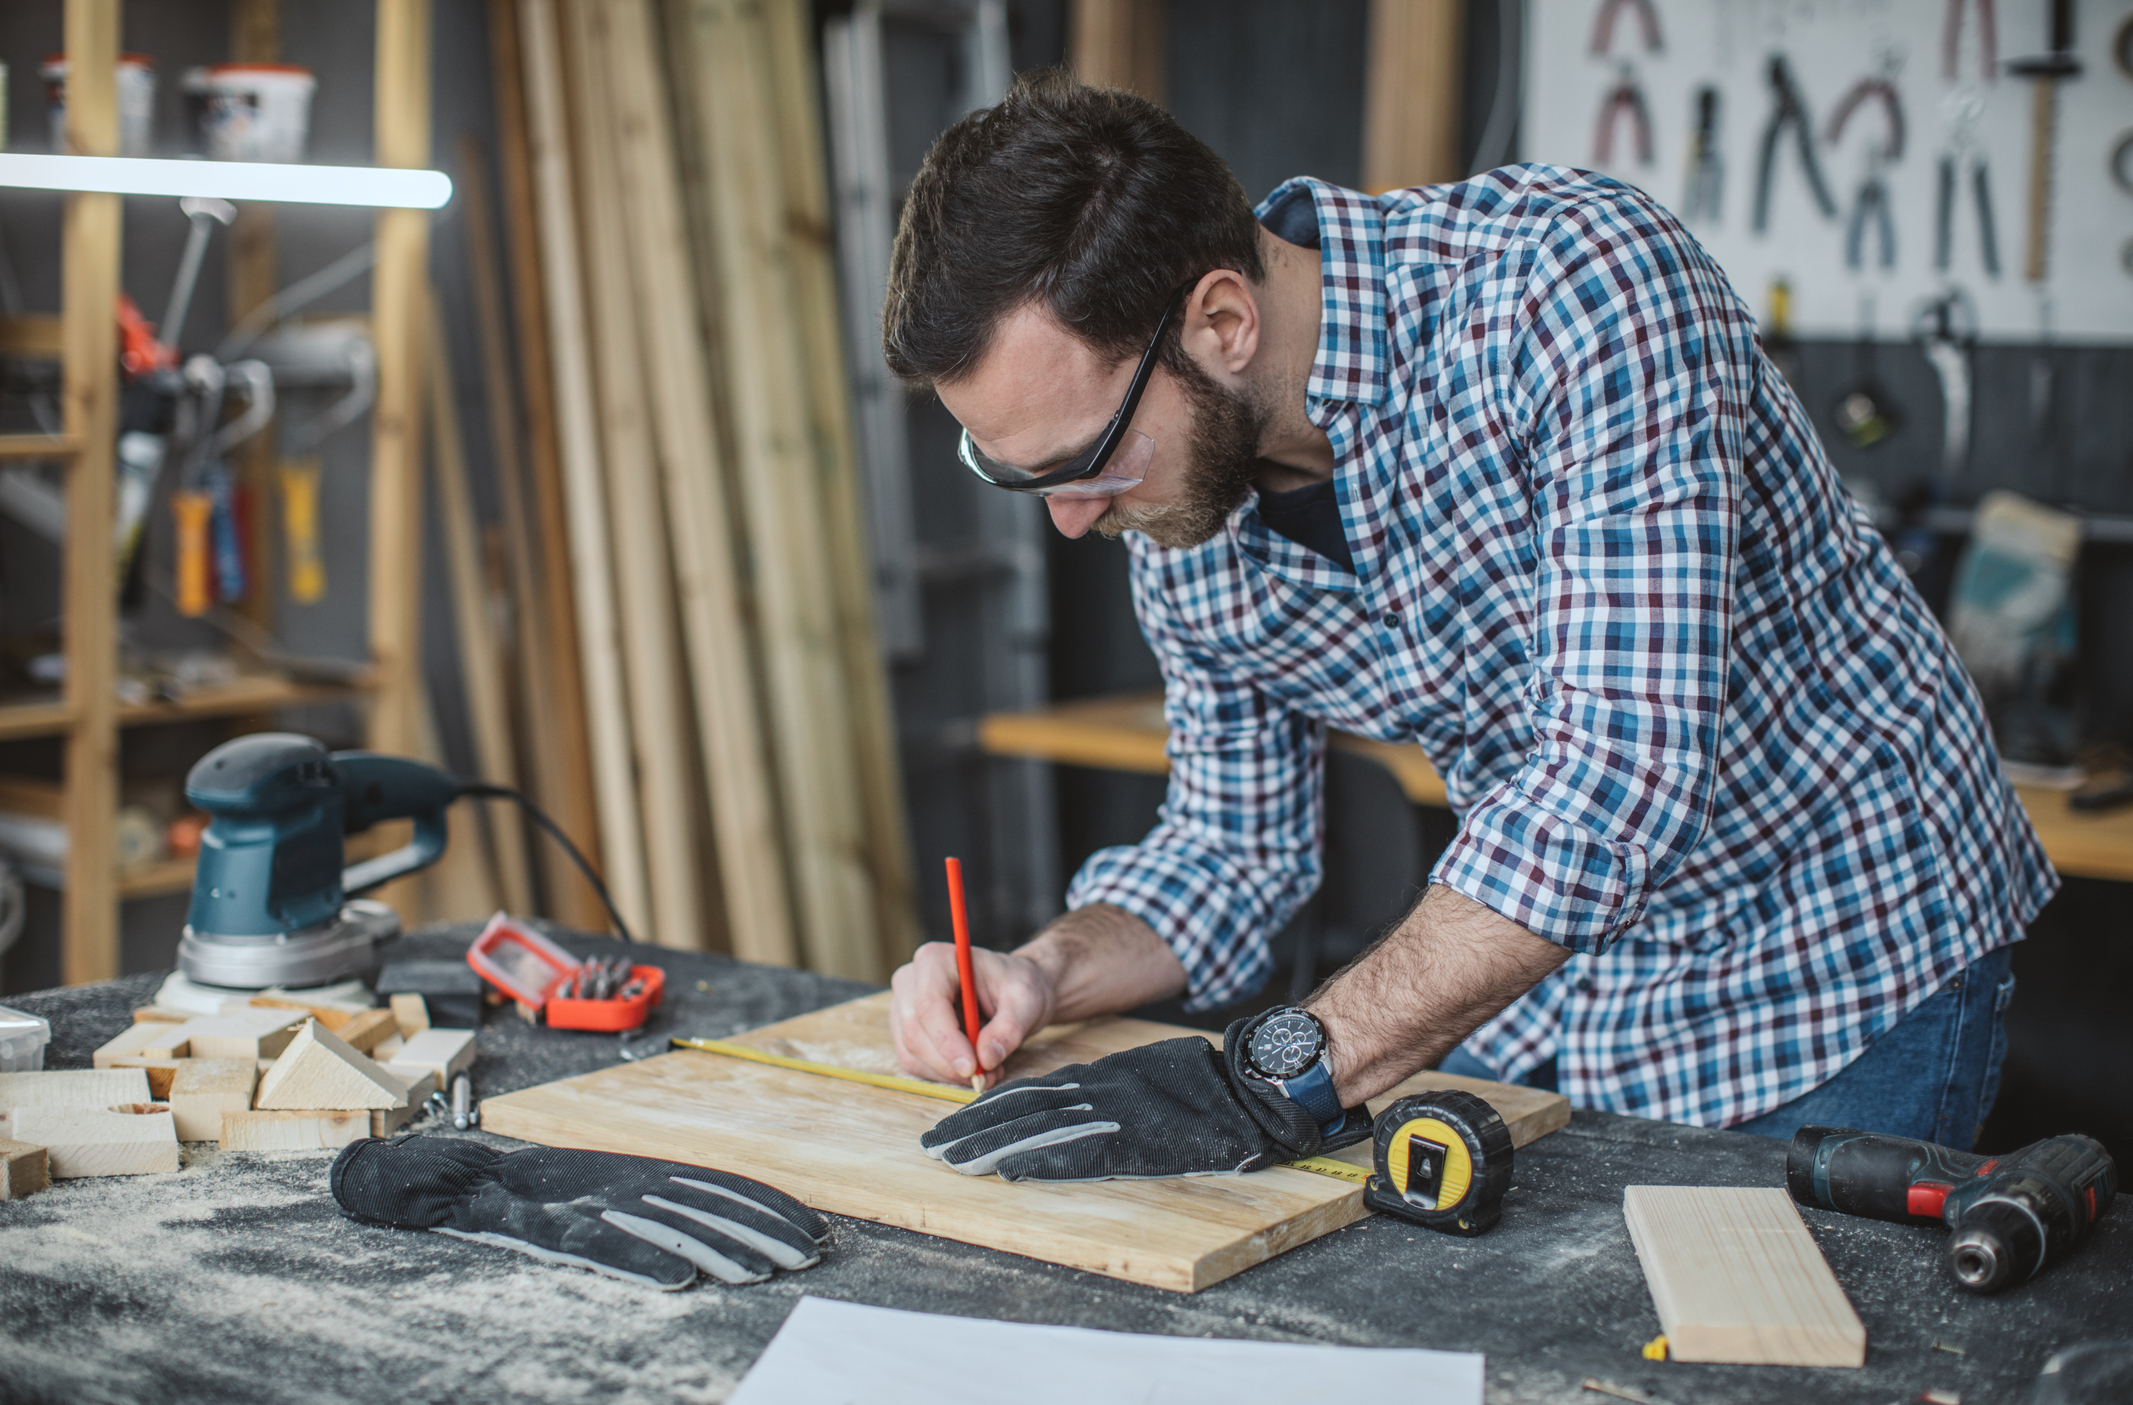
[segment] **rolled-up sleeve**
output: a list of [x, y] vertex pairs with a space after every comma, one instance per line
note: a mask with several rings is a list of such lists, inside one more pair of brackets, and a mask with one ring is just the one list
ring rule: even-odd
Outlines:
[[1187, 1010], [1196, 1011], [1228, 1004], [1258, 991], [1273, 968], [1269, 941], [1320, 882], [1324, 730], [1319, 724], [1280, 707], [1255, 688], [1229, 678], [1195, 653], [1171, 628], [1159, 586], [1149, 584], [1145, 560], [1151, 549], [1135, 543], [1136, 611], [1164, 669], [1170, 779], [1157, 825], [1138, 844], [1100, 850], [1089, 858], [1069, 885], [1067, 907], [1112, 903], [1147, 922], [1175, 952], [1188, 974]]
[[1510, 361], [1497, 388], [1530, 477], [1536, 564], [1529, 645], [1534, 670], [1524, 694], [1534, 742], [1522, 768], [1471, 804], [1432, 878], [1571, 951], [1599, 953], [1640, 920], [1650, 898], [1701, 839], [1712, 814], [1727, 692], [1741, 473], [1740, 409], [1756, 355], [1744, 312], [1678, 226], [1627, 225], [1601, 208], [1568, 218], [1542, 247], [1520, 305]]

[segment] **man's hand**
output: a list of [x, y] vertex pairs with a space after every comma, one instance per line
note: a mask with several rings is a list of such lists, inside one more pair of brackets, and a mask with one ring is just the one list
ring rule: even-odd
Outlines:
[[929, 1155], [968, 1175], [998, 1174], [1005, 1180], [1078, 1181], [1238, 1173], [1317, 1153], [1322, 1141], [1318, 1126], [1303, 1108], [1243, 1069], [1235, 1037], [1242, 1021], [1231, 1027], [1227, 1054], [1197, 1036], [1159, 1042], [1007, 1085], [950, 1115], [923, 1134], [921, 1144]]
[[899, 1061], [907, 1072], [944, 1083], [965, 1083], [980, 1070], [990, 1079], [1014, 1050], [1049, 1023], [1074, 1021], [1128, 1009], [1178, 993], [1186, 984], [1185, 970], [1165, 942], [1147, 924], [1116, 906], [1097, 904], [1063, 915], [1014, 954], [973, 950], [973, 973], [983, 1025], [974, 1051], [959, 1013], [960, 987], [951, 943], [927, 943], [892, 978], [891, 1026]]

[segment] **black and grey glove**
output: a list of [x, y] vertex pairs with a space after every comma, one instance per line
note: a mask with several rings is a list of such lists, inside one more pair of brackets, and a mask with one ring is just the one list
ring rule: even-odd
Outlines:
[[418, 1136], [392, 1141], [365, 1139], [348, 1144], [330, 1168], [331, 1192], [348, 1218], [395, 1228], [425, 1229], [527, 1253], [544, 1261], [580, 1267], [666, 1290], [688, 1287], [699, 1269], [731, 1285], [763, 1281], [777, 1268], [801, 1270], [818, 1262], [829, 1228], [820, 1214], [772, 1187], [727, 1172], [619, 1154], [538, 1147], [506, 1154], [474, 1141]]
[[1241, 1020], [1228, 1029], [1228, 1053], [1195, 1036], [1164, 1041], [1002, 1086], [936, 1124], [920, 1138], [927, 1154], [968, 1175], [997, 1172], [1005, 1180], [1065, 1181], [1227, 1174], [1251, 1171], [1353, 1143], [1371, 1134], [1367, 1110], [1353, 1108], [1337, 1133], [1327, 1138], [1304, 1108], [1243, 1068], [1237, 1036]]

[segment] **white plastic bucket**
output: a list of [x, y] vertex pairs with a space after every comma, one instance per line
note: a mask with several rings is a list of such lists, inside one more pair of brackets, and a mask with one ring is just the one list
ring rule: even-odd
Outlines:
[[[119, 122], [120, 156], [145, 157], [152, 154], [154, 101], [156, 81], [152, 57], [144, 54], [126, 53], [120, 56], [116, 70], [116, 92]], [[65, 83], [67, 63], [64, 53], [47, 56], [39, 71], [45, 83], [53, 152], [65, 154]]]
[[224, 64], [207, 68], [204, 78], [205, 100], [202, 118], [207, 154], [213, 160], [294, 163], [303, 161], [308, 135], [309, 108], [316, 85], [315, 74], [301, 66], [280, 64]]

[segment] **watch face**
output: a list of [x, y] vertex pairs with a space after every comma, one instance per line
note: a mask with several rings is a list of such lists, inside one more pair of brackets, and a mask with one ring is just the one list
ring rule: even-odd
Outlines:
[[1314, 1018], [1300, 1011], [1291, 1010], [1274, 1015], [1260, 1024], [1253, 1034], [1247, 1050], [1251, 1063], [1262, 1076], [1278, 1080], [1290, 1078], [1309, 1068], [1319, 1056], [1323, 1041], [1322, 1028]]

